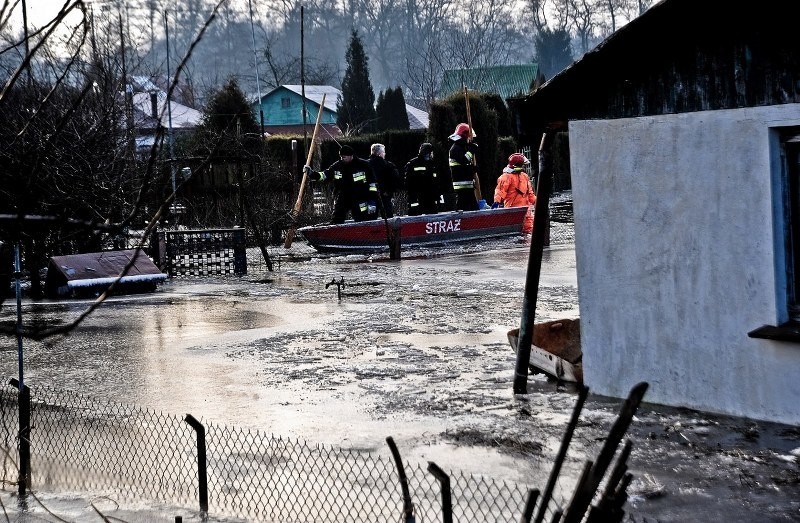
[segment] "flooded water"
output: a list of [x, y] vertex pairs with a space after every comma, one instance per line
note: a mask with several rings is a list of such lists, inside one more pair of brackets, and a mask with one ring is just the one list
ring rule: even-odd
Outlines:
[[[519, 324], [529, 246], [513, 239], [444, 251], [405, 253], [402, 261], [390, 261], [382, 256], [319, 256], [302, 244], [274, 251], [279, 271], [224, 279], [173, 279], [151, 294], [110, 298], [74, 332], [42, 342], [25, 341], [25, 382], [30, 386], [45, 385], [177, 415], [189, 413], [200, 419], [318, 443], [361, 449], [385, 448], [385, 437], [393, 436], [407, 463], [434, 461], [442, 467], [543, 488], [575, 400], [574, 388], [531, 374], [528, 395], [516, 397], [511, 393], [515, 358], [505, 335]], [[757, 423], [760, 439], [741, 438], [751, 421], [645, 406], [629, 432], [635, 441], [631, 467], [636, 477], [628, 510], [636, 521], [800, 521], [800, 478], [796, 463], [784, 458], [800, 444], [800, 429]], [[552, 244], [544, 253], [536, 321], [579, 317], [575, 256], [569, 229], [554, 223]], [[567, 501], [585, 459], [595, 456], [619, 409], [620, 401], [591, 396], [556, 493], [556, 500]], [[25, 325], [56, 325], [73, 320], [88, 304], [84, 300], [24, 303]], [[0, 349], [0, 369], [8, 376], [17, 376], [16, 344], [9, 341]], [[124, 513], [128, 521], [154, 516], [140, 507]], [[0, 321], [14, 322], [14, 303], [4, 303]]]

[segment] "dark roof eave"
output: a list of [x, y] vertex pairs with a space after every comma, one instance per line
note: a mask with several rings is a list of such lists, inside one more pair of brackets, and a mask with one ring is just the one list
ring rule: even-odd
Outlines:
[[685, 0], [661, 0], [638, 17], [616, 31], [592, 49], [551, 78], [529, 95], [509, 99], [509, 106], [517, 110], [526, 106], [539, 108], [547, 107], [546, 115], [538, 122], [539, 126], [557, 125], [570, 120], [569, 101], [571, 97], [580, 94], [577, 86], [582, 85], [581, 76], [588, 74], [598, 65], [602, 64], [608, 54], [617, 52], [624, 53], [631, 40], [641, 33], [654, 31], [658, 29], [664, 30], [664, 26], [654, 27], [652, 20], [657, 20], [661, 17], [665, 18], [674, 13], [680, 13], [682, 8], [678, 4]]

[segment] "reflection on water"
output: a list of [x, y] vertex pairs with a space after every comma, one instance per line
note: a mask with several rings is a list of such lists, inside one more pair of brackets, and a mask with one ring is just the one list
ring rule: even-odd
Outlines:
[[[226, 353], [229, 348], [263, 336], [275, 329], [292, 329], [292, 325], [306, 317], [323, 317], [327, 305], [289, 304], [281, 299], [245, 299], [227, 296], [201, 297], [187, 295], [192, 283], [179, 283], [167, 287], [165, 292], [144, 296], [117, 297], [105, 303], [72, 332], [42, 341], [24, 340], [24, 380], [31, 386], [40, 383], [126, 403], [138, 403], [155, 408], [166, 408], [172, 411], [216, 412], [217, 408], [209, 408], [209, 391], [222, 391], [236, 378], [252, 382], [251, 369], [239, 369]], [[89, 301], [72, 300], [63, 302], [44, 302], [24, 306], [23, 321], [26, 327], [49, 327], [72, 321], [89, 305]], [[0, 372], [7, 376], [18, 376], [16, 340], [8, 339], [0, 348]], [[12, 325], [16, 319], [16, 311], [7, 304], [3, 308], [1, 322]], [[224, 295], [226, 284], [216, 286], [218, 291]], [[227, 406], [224, 401], [218, 407], [223, 413]]]
[[[25, 341], [26, 382], [77, 391], [92, 397], [141, 406], [171, 414], [189, 413], [200, 419], [259, 429], [280, 435], [347, 446], [379, 446], [388, 434], [407, 443], [404, 453], [419, 460], [431, 459], [449, 445], [430, 446], [429, 441], [455, 421], [473, 424], [486, 414], [503, 413], [508, 402], [505, 383], [513, 366], [513, 355], [504, 334], [517, 323], [528, 248], [509, 242], [488, 256], [477, 247], [472, 255], [454, 249], [451, 255], [397, 263], [342, 263], [334, 259], [317, 258], [285, 269], [291, 276], [270, 285], [254, 284], [244, 279], [220, 281], [171, 281], [154, 294], [112, 298], [74, 332], [42, 343]], [[567, 288], [574, 279], [574, 253], [568, 249], [553, 249], [545, 262], [545, 274]], [[533, 474], [528, 466], [510, 473], [514, 461], [497, 455], [494, 462], [481, 458], [469, 462], [455, 446], [445, 453], [484, 474], [502, 470], [513, 476]], [[42, 305], [37, 322], [72, 321], [88, 304], [75, 300]], [[366, 296], [337, 298], [335, 290], [323, 288], [334, 277], [375, 291]], [[16, 350], [12, 343], [0, 349], [2, 372], [16, 374]], [[563, 266], [564, 275], [553, 275], [548, 267]], [[13, 313], [3, 309], [4, 320]], [[545, 311], [548, 299], [540, 300]]]
[[168, 313], [160, 309], [151, 309], [144, 311], [141, 323], [142, 329], [142, 342], [152, 345], [160, 350], [171, 345], [187, 346], [200, 342], [208, 342], [223, 333], [279, 326], [282, 320], [277, 316], [266, 312], [248, 309], [244, 304], [236, 301], [220, 304], [215, 301], [206, 301], [192, 300], [184, 302], [170, 304]]

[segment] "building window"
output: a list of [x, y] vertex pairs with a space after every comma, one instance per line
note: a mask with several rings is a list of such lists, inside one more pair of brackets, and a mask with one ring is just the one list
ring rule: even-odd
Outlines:
[[783, 199], [785, 247], [787, 282], [787, 313], [789, 321], [800, 322], [800, 134], [793, 134], [782, 142], [783, 153], [782, 158], [784, 165], [784, 184]]
[[777, 326], [766, 325], [748, 333], [750, 337], [800, 342], [800, 126], [780, 129], [779, 138], [780, 168], [772, 187], [775, 192], [775, 227], [776, 243], [775, 248], [778, 309]]
[[284, 108], [289, 108], [291, 105], [291, 99], [288, 97], [285, 97], [281, 98], [281, 107]]

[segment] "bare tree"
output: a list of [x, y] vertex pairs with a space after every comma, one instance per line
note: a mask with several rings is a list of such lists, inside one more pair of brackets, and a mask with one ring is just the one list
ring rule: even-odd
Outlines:
[[395, 76], [395, 67], [396, 59], [402, 52], [401, 28], [397, 26], [403, 23], [405, 18], [400, 4], [394, 0], [351, 0], [351, 8], [356, 9], [358, 14], [356, 18], [357, 26], [361, 28], [364, 44], [377, 67], [373, 67], [372, 76], [378, 80], [374, 83], [378, 89], [385, 87], [390, 80]]
[[640, 14], [639, 10], [643, 0], [602, 0], [600, 5], [601, 11], [600, 36], [605, 37], [611, 34], [617, 30], [621, 23], [626, 23]]
[[265, 39], [265, 46], [262, 52], [264, 58], [266, 69], [264, 80], [268, 87], [277, 87], [284, 84], [292, 83], [299, 77], [300, 62], [299, 56], [288, 53], [284, 45], [284, 41], [279, 39], [277, 34], [270, 34]]
[[520, 57], [526, 55], [530, 56], [531, 41], [517, 30], [515, 24], [509, 22], [515, 19], [515, 3], [511, 0], [474, 0], [461, 5], [457, 20], [460, 24], [449, 27], [448, 47], [445, 60], [448, 69], [461, 69], [513, 63], [519, 61]]
[[438, 36], [432, 36], [424, 41], [423, 46], [411, 49], [406, 54], [406, 79], [403, 85], [410, 93], [413, 99], [421, 100], [426, 108], [436, 99], [444, 68], [441, 59], [443, 49]]
[[435, 99], [445, 65], [443, 59], [445, 52], [446, 29], [455, 12], [456, 4], [453, 0], [405, 0], [405, 16], [399, 30], [402, 43], [402, 55], [405, 59], [404, 78], [401, 83], [409, 93], [411, 99], [423, 100], [426, 107]]
[[638, 6], [638, 15], [642, 14], [653, 4], [654, 0], [637, 0]]
[[554, 0], [555, 10], [565, 17], [580, 44], [580, 50], [581, 54], [588, 52], [591, 46], [592, 39], [597, 36], [598, 29], [603, 22], [601, 12], [602, 3], [606, 0]]
[[[174, 196], [171, 192], [162, 197], [168, 185], [168, 170], [159, 168], [158, 146], [163, 138], [163, 127], [159, 131], [149, 157], [136, 168], [131, 168], [126, 130], [127, 122], [122, 95], [125, 91], [121, 65], [122, 48], [113, 45], [114, 39], [92, 28], [91, 15], [80, 0], [67, 3], [51, 22], [30, 34], [25, 45], [18, 41], [0, 49], [0, 55], [27, 48], [0, 90], [0, 118], [5, 123], [0, 129], [0, 240], [23, 245], [25, 264], [34, 285], [38, 284], [39, 270], [50, 255], [99, 249], [107, 236], [144, 221], [148, 224], [136, 243], [141, 247]], [[58, 327], [25, 331], [25, 335], [39, 339], [73, 329], [105, 300], [105, 293], [74, 320]], [[174, 72], [179, 76], [193, 50], [214, 18], [216, 7]], [[65, 20], [69, 14], [83, 11], [77, 27], [67, 27]], [[56, 42], [57, 30], [68, 30], [66, 39]], [[7, 26], [0, 26], [0, 34], [9, 35]], [[15, 334], [14, 329], [3, 328], [5, 334]], [[167, 92], [172, 95], [175, 85], [173, 80]], [[8, 18], [0, 14], [0, 21], [8, 24]], [[21, 78], [30, 78], [24, 86]]]

